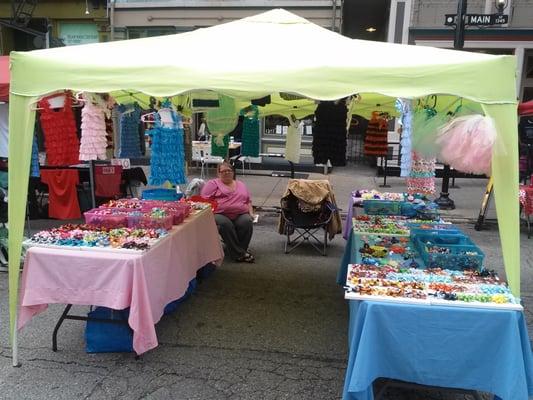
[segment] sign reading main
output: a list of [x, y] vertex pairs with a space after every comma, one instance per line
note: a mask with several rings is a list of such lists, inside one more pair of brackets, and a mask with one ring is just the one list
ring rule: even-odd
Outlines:
[[[500, 14], [465, 14], [465, 25], [469, 25], [473, 26], [478, 25], [478, 26], [506, 24], [508, 23], [508, 15]], [[445, 14], [445, 25], [450, 26], [456, 25], [457, 21], [457, 14]]]

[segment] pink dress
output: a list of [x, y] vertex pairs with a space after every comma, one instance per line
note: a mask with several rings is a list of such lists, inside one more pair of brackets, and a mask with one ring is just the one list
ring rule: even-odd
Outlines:
[[89, 97], [82, 110], [81, 138], [79, 160], [87, 160], [106, 159], [107, 137], [106, 139], [105, 109], [100, 105], [96, 104], [92, 104]]
[[219, 178], [208, 181], [204, 186], [201, 193], [202, 197], [217, 201], [217, 208], [216, 213], [224, 215], [233, 220], [242, 214], [245, 214], [249, 212], [249, 205], [251, 202], [251, 198], [247, 188], [243, 182], [236, 180], [236, 185], [235, 190], [229, 189]]

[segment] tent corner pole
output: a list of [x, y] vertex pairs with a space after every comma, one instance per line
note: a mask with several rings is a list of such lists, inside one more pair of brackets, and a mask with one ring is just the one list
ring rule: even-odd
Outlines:
[[18, 321], [18, 316], [16, 313], [15, 317], [15, 321], [13, 329], [12, 342], [12, 367], [20, 367], [21, 365], [18, 360], [18, 333], [17, 329]]

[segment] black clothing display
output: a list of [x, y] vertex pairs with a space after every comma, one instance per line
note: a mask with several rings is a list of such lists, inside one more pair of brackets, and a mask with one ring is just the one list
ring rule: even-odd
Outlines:
[[228, 134], [229, 136], [234, 138], [234, 141], [239, 142], [241, 142], [242, 138], [243, 127], [244, 117], [243, 115], [239, 115], [237, 124], [235, 128]]
[[343, 100], [337, 103], [333, 102], [321, 102], [317, 107], [315, 114], [315, 123], [313, 129], [313, 136], [312, 151], [315, 164], [327, 164], [328, 158], [333, 166], [346, 166], [346, 160], [347, 130], [346, 128], [347, 116], [347, 108]]

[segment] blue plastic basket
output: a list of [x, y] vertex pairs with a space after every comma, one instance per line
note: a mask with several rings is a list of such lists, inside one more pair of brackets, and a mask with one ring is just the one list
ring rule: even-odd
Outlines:
[[142, 199], [149, 200], [175, 201], [179, 200], [183, 197], [183, 193], [176, 193], [175, 189], [167, 189], [160, 188], [156, 189], [143, 190], [142, 194]]
[[[484, 254], [468, 237], [459, 234], [455, 235], [449, 235], [442, 234], [438, 235], [418, 235], [415, 240], [415, 244], [427, 268], [439, 267], [452, 270], [479, 269], [483, 267]], [[427, 250], [431, 246], [436, 246], [449, 249], [449, 253], [432, 253]]]
[[374, 200], [364, 200], [363, 205], [365, 213], [369, 215], [401, 215], [402, 211], [402, 202], [398, 201], [384, 200]]
[[413, 239], [420, 235], [440, 235], [444, 234], [457, 235], [461, 235], [465, 236], [463, 232], [456, 226], [451, 224], [433, 223], [407, 223], [410, 228], [411, 235]]

